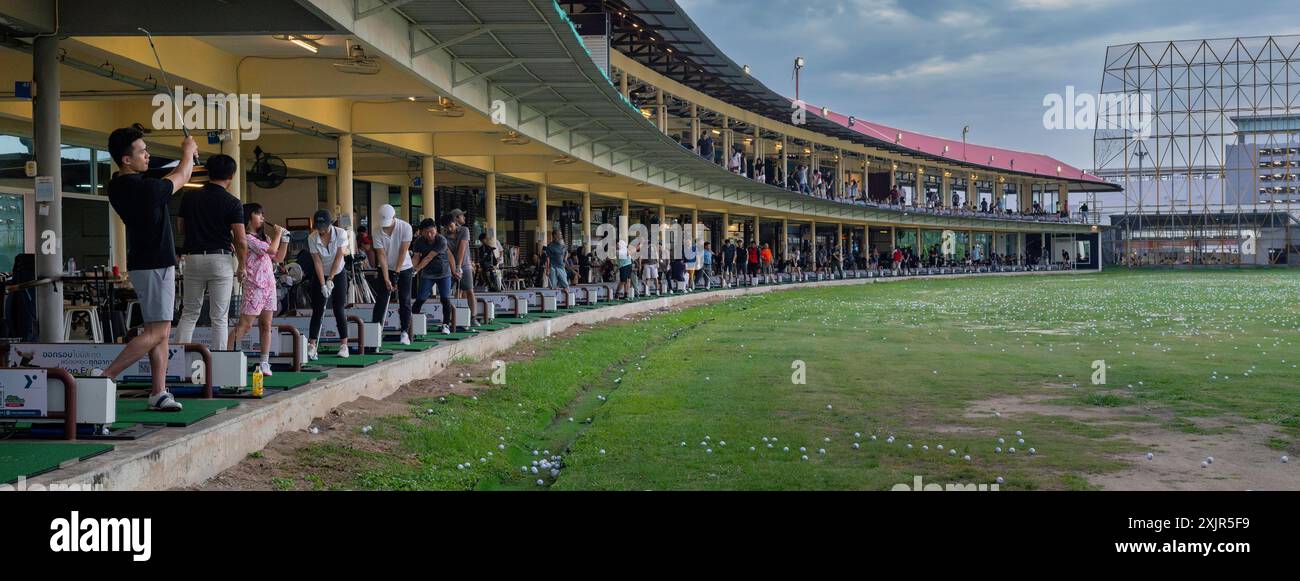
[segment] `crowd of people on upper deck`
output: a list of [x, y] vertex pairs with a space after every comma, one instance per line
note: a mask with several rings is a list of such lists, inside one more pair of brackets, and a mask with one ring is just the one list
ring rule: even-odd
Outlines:
[[952, 193], [951, 205], [945, 205], [937, 189], [927, 189], [923, 195], [908, 196], [896, 186], [887, 191], [871, 191], [850, 172], [846, 172], [843, 180], [837, 180], [834, 170], [826, 170], [791, 160], [788, 167], [782, 167], [779, 157], [747, 158], [743, 146], [735, 145], [729, 153], [717, 146], [711, 132], [707, 131], [693, 145], [683, 135], [674, 137], [685, 148], [716, 164], [724, 167], [733, 173], [776, 187], [780, 187], [812, 197], [843, 203], [932, 214], [1057, 222], [1087, 221], [1088, 209], [1086, 204], [1080, 205], [1077, 217], [1072, 217], [1070, 211], [1058, 202], [1053, 210], [1045, 209], [1039, 201], [1034, 201], [1029, 209], [1022, 211], [1005, 207], [1001, 197], [991, 195], [986, 199]]

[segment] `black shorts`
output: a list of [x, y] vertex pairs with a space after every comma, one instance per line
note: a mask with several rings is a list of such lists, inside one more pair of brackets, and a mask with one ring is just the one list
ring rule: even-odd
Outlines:
[[631, 280], [633, 271], [633, 266], [630, 264], [622, 266], [619, 267], [619, 281], [623, 282]]

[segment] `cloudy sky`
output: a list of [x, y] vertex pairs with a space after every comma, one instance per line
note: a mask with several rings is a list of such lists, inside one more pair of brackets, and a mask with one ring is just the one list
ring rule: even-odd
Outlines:
[[1137, 42], [1268, 35], [1300, 34], [1300, 11], [1294, 1], [1266, 0], [1128, 0], [678, 0], [695, 22], [737, 63], [750, 65], [753, 73], [774, 91], [793, 96], [792, 61], [797, 54], [806, 57], [807, 65], [802, 74], [801, 96], [812, 104], [894, 126], [959, 140], [962, 125], [971, 125], [971, 142], [1051, 154], [1077, 167], [1093, 168], [1091, 131], [1051, 131], [1043, 129], [1044, 95], [1064, 92], [1069, 84], [1081, 91], [1097, 92], [1107, 46]]

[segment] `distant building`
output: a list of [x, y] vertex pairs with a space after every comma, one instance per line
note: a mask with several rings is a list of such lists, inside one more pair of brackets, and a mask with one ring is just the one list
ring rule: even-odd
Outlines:
[[1300, 115], [1275, 115], [1271, 116], [1241, 116], [1231, 118], [1236, 127], [1237, 142], [1227, 145], [1225, 168], [1227, 203], [1231, 205], [1280, 204], [1300, 204], [1300, 176], [1296, 175], [1300, 162]]

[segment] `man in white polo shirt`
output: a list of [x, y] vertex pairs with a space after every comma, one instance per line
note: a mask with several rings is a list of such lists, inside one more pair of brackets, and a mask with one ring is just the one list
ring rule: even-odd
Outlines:
[[376, 299], [371, 322], [382, 324], [393, 290], [397, 291], [400, 322], [400, 342], [404, 345], [410, 345], [413, 263], [409, 252], [413, 237], [413, 229], [409, 223], [397, 217], [393, 206], [386, 204], [379, 209], [380, 227], [373, 234], [373, 246], [376, 257], [376, 266], [380, 273], [380, 283], [375, 293]]

